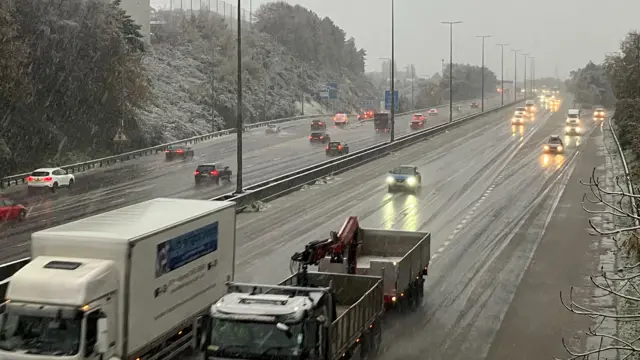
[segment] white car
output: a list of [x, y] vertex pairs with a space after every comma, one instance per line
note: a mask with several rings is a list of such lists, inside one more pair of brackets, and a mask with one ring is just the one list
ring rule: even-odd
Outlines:
[[75, 178], [74, 175], [68, 173], [64, 170], [60, 168], [41, 168], [32, 172], [27, 178], [28, 191], [31, 193], [36, 189], [48, 188], [51, 192], [55, 192], [60, 187], [64, 187], [71, 188], [75, 182]]
[[438, 115], [438, 110], [435, 108], [433, 108], [429, 110], [428, 113], [430, 116], [434, 116]]

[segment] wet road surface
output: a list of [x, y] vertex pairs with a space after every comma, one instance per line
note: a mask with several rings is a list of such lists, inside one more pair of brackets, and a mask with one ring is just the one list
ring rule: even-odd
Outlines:
[[[327, 238], [330, 230], [338, 230], [348, 215], [357, 215], [364, 226], [409, 230], [427, 230], [433, 233], [431, 247], [433, 256], [422, 308], [411, 314], [389, 314], [384, 325], [384, 359], [515, 359], [524, 357], [514, 352], [504, 357], [487, 355], [498, 330], [507, 333], [526, 330], [526, 323], [518, 328], [501, 327], [501, 323], [533, 255], [566, 187], [580, 186], [568, 183], [578, 163], [585, 156], [584, 143], [595, 128], [592, 121], [587, 121], [588, 134], [582, 137], [563, 137], [567, 148], [564, 155], [543, 155], [541, 149], [551, 134], [562, 134], [566, 105], [556, 114], [542, 112], [523, 127], [511, 127], [509, 111], [488, 116], [366, 165], [272, 202], [264, 212], [240, 215], [238, 220], [237, 281], [276, 282], [289, 274], [289, 257], [310, 241]], [[386, 172], [397, 164], [417, 164], [423, 176], [422, 190], [416, 195], [398, 193], [388, 194], [384, 180]], [[534, 317], [542, 307], [526, 304], [533, 307], [509, 311], [533, 311], [527, 316]], [[564, 279], [555, 287], [563, 287], [576, 278]], [[549, 299], [558, 299], [557, 292], [548, 293]], [[527, 337], [521, 332], [515, 335], [523, 342]], [[572, 234], [585, 228], [570, 228]], [[557, 336], [550, 333], [544, 340]], [[499, 347], [508, 347], [508, 340]], [[536, 349], [536, 343], [526, 349]], [[543, 340], [537, 346], [546, 346]]]
[[[236, 160], [235, 136], [226, 136], [193, 145], [196, 157], [190, 161], [165, 162], [163, 154], [145, 157], [104, 168], [76, 174], [76, 183], [73, 189], [60, 189], [56, 194], [46, 193], [36, 196], [27, 196], [26, 186], [10, 187], [2, 193], [28, 207], [27, 220], [21, 223], [7, 222], [0, 224], [0, 236], [3, 240], [0, 262], [10, 261], [28, 255], [28, 239], [32, 232], [97, 213], [158, 197], [169, 197], [207, 199], [235, 190], [235, 184], [224, 183], [220, 186], [194, 186], [193, 173], [198, 163], [217, 161], [234, 167]], [[265, 136], [263, 128], [244, 133], [244, 184], [249, 185], [326, 160], [323, 146], [311, 146], [308, 141], [309, 120], [282, 124], [281, 134]], [[332, 140], [347, 142], [352, 152], [389, 139], [374, 133], [372, 122], [366, 122], [360, 125], [352, 121], [353, 127], [349, 129], [328, 128]], [[398, 136], [409, 133], [410, 115], [396, 117], [396, 132]], [[436, 117], [427, 117], [427, 126], [433, 126], [448, 121], [448, 108], [439, 108], [440, 114]], [[499, 97], [485, 100], [485, 107], [489, 108], [500, 103]], [[463, 104], [461, 116], [476, 112], [477, 109], [471, 109]]]

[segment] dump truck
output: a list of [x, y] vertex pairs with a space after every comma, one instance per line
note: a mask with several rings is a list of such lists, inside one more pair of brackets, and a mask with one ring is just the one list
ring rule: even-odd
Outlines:
[[86, 360], [105, 359], [173, 359], [187, 349], [198, 349], [203, 315], [207, 315], [212, 304], [226, 293], [225, 282], [233, 280], [235, 248], [235, 204], [231, 202], [158, 198], [33, 233], [31, 239], [32, 260], [10, 278], [0, 322], [0, 358], [19, 360], [48, 360], [63, 357]]
[[380, 112], [382, 113], [375, 113], [373, 122], [376, 133], [389, 133], [390, 131], [390, 114], [385, 112]]
[[[380, 317], [388, 304], [419, 305], [423, 296], [424, 277], [428, 270], [430, 233], [361, 228], [356, 217], [349, 217], [339, 232], [331, 232], [329, 238], [310, 242], [302, 252], [295, 253], [290, 260], [299, 265], [296, 273], [275, 285], [240, 283], [227, 283], [228, 293], [214, 304], [206, 321], [206, 335], [201, 345], [206, 358], [265, 359], [281, 358], [303, 360], [309, 359], [328, 360], [365, 358], [379, 354], [382, 337]], [[308, 266], [318, 266], [318, 272], [308, 271]]]

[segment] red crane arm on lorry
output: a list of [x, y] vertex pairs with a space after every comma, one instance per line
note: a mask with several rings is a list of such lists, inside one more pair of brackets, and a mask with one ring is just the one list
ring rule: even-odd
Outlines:
[[356, 269], [357, 239], [359, 227], [358, 219], [354, 216], [350, 216], [345, 222], [338, 233], [331, 231], [328, 239], [320, 240], [315, 240], [306, 245], [304, 251], [295, 253], [292, 257], [292, 261], [300, 263], [305, 270], [309, 265], [313, 266], [318, 265], [321, 260], [330, 255], [332, 263], [343, 263], [345, 249], [347, 260], [347, 273], [354, 274]]

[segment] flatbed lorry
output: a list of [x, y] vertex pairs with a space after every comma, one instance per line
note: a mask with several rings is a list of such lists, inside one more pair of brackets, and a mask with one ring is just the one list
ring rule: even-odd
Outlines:
[[167, 360], [187, 350], [198, 349], [203, 328], [201, 318], [208, 313], [210, 306], [226, 292], [225, 283], [233, 280], [235, 249], [235, 207], [233, 202], [220, 202], [158, 198], [33, 233], [31, 240], [32, 260], [11, 277], [0, 317], [0, 358], [16, 360], [44, 360], [71, 358], [78, 360], [117, 359]]
[[[228, 293], [213, 305], [206, 321], [206, 335], [201, 343], [206, 359], [249, 359], [328, 360], [366, 358], [378, 354], [382, 336], [380, 318], [385, 309], [385, 300], [395, 304], [394, 294], [409, 301], [397, 301], [401, 304], [418, 304], [423, 295], [424, 278], [428, 269], [430, 233], [360, 228], [356, 217], [349, 217], [338, 234], [332, 231], [329, 238], [308, 243], [304, 251], [292, 255], [292, 262], [300, 264], [296, 273], [276, 285], [233, 283], [226, 284]], [[318, 265], [318, 272], [311, 272], [306, 268]]]

